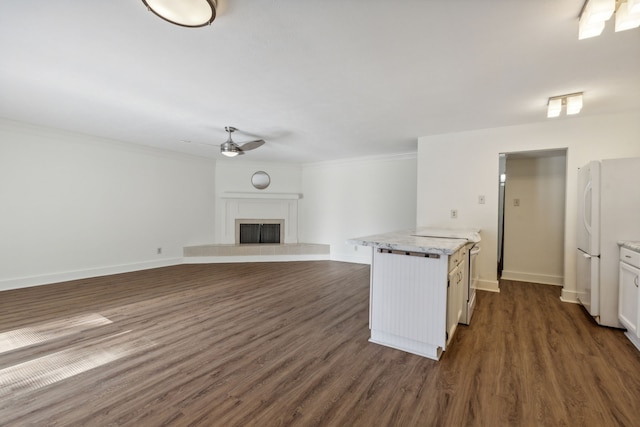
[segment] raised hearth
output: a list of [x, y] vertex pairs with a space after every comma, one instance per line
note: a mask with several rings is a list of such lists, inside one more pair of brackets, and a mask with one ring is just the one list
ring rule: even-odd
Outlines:
[[326, 260], [330, 259], [330, 245], [324, 244], [314, 244], [302, 243], [290, 244], [287, 243], [283, 244], [245, 244], [241, 245], [227, 244], [214, 244], [185, 247], [183, 251], [184, 259], [184, 263], [246, 262], [281, 261]]

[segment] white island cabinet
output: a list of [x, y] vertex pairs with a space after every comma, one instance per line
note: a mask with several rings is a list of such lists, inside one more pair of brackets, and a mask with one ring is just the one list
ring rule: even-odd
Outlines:
[[370, 289], [370, 316], [371, 342], [387, 346], [437, 360], [446, 349], [454, 334], [466, 303], [464, 287], [469, 285], [468, 252], [472, 246], [481, 240], [477, 230], [449, 230], [422, 228], [405, 231], [352, 239], [348, 243], [373, 247]]

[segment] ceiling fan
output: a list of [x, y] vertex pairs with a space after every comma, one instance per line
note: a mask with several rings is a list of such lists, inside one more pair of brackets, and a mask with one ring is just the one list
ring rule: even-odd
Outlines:
[[234, 157], [238, 155], [243, 155], [247, 151], [255, 149], [265, 144], [265, 141], [261, 139], [247, 142], [240, 145], [236, 144], [232, 139], [232, 133], [238, 129], [230, 126], [226, 126], [224, 131], [228, 132], [228, 137], [227, 141], [220, 145], [220, 150], [222, 154], [228, 157]]

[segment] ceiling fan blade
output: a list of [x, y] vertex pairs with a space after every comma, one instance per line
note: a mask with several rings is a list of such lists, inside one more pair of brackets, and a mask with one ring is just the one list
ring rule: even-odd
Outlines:
[[243, 144], [238, 147], [243, 151], [246, 151], [255, 149], [265, 144], [265, 140], [260, 139], [260, 140], [251, 141]]

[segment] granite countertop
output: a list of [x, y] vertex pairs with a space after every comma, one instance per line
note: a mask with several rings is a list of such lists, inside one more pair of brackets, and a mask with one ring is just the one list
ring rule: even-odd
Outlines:
[[640, 241], [619, 241], [618, 244], [623, 247], [636, 252], [640, 252]]
[[481, 240], [478, 229], [451, 229], [426, 227], [412, 229], [368, 236], [349, 239], [346, 243], [364, 246], [369, 246], [379, 248], [446, 255], [451, 255], [468, 243], [476, 243]]

